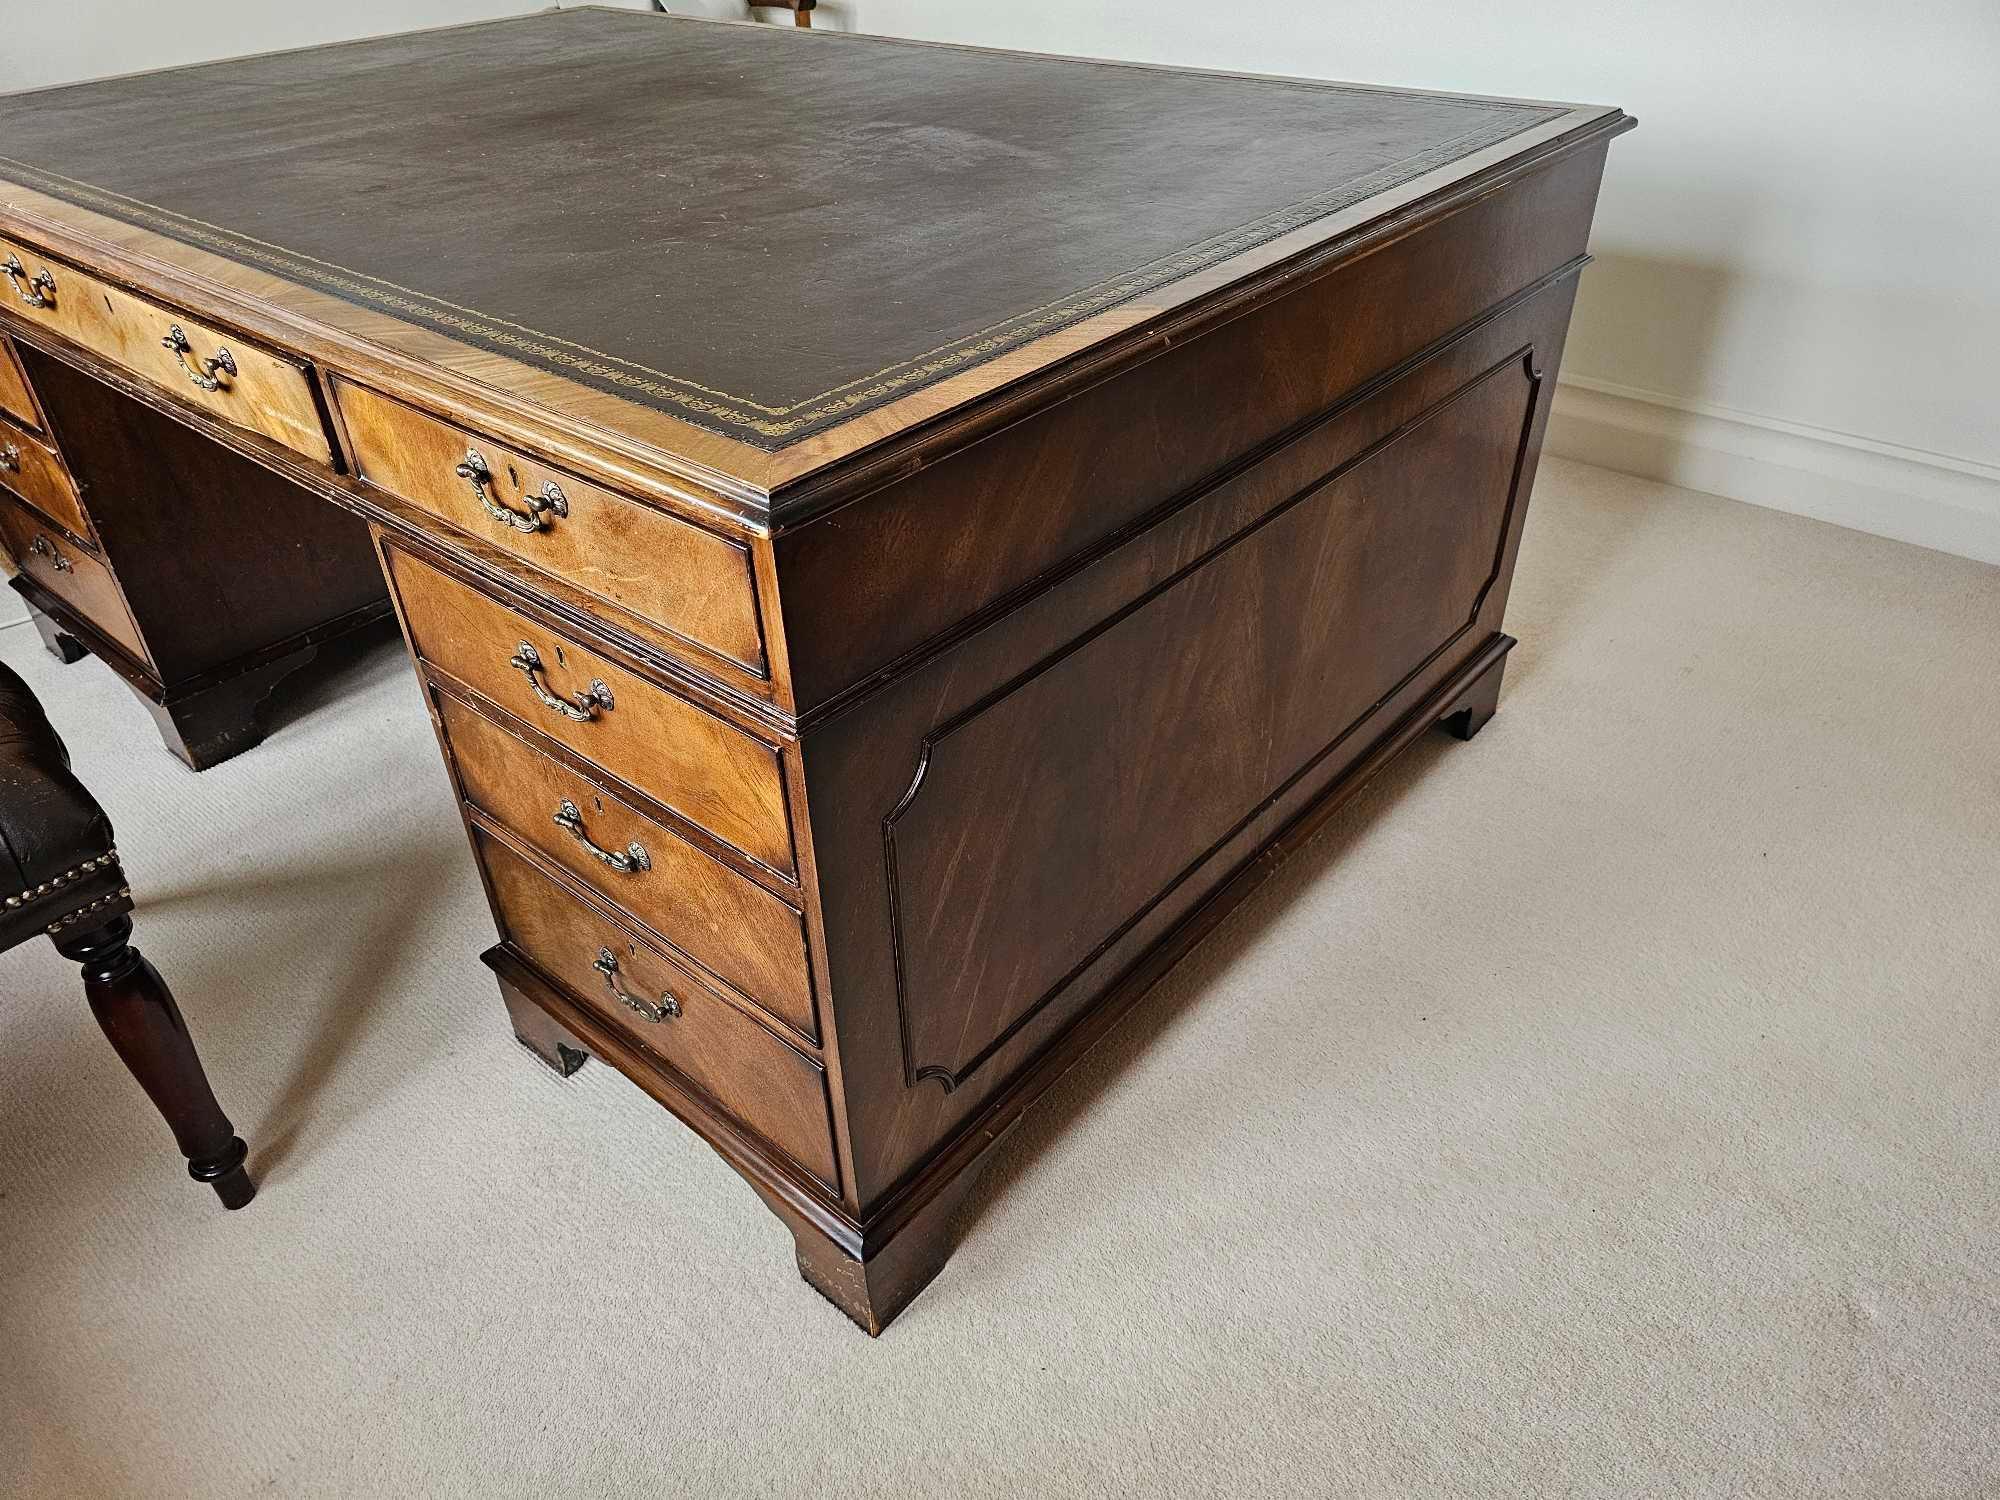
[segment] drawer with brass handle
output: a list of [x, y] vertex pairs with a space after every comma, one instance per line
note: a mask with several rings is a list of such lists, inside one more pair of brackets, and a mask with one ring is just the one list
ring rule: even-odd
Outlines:
[[17, 241], [0, 238], [0, 265], [13, 291], [7, 302], [25, 321], [83, 346], [133, 377], [230, 423], [258, 433], [320, 464], [331, 463], [331, 443], [305, 369], [238, 336], [221, 333], [188, 314], [145, 299]]
[[94, 548], [94, 532], [82, 508], [74, 481], [59, 456], [42, 441], [6, 419], [0, 419], [0, 488], [4, 488]]
[[0, 415], [31, 431], [40, 432], [43, 428], [41, 416], [29, 382], [9, 339], [0, 334]]
[[565, 633], [546, 628], [472, 587], [392, 546], [384, 553], [413, 647], [420, 657], [512, 715], [770, 870], [790, 877], [795, 868], [779, 747], [664, 688], [622, 668]]
[[600, 863], [621, 874], [647, 873], [653, 869], [652, 860], [645, 847], [635, 839], [622, 851], [609, 850], [596, 844], [587, 832], [581, 809], [570, 798], [562, 798], [551, 821]]
[[46, 265], [39, 265], [31, 276], [16, 252], [8, 250], [0, 268], [23, 304], [33, 309], [48, 309], [55, 305], [56, 285], [52, 273]]
[[361, 478], [496, 546], [534, 571], [561, 579], [602, 602], [621, 626], [704, 667], [715, 657], [761, 679], [768, 675], [749, 553], [743, 542], [726, 538], [360, 386], [336, 380], [336, 395]]
[[577, 691], [568, 698], [560, 697], [549, 689], [544, 678], [545, 666], [538, 650], [530, 641], [519, 642], [509, 662], [510, 666], [522, 673], [535, 697], [547, 708], [571, 720], [585, 722], [595, 719], [599, 712], [616, 708], [613, 692], [601, 678], [594, 678], [587, 689]]
[[151, 660], [119, 586], [107, 567], [48, 526], [10, 496], [0, 496], [0, 538], [4, 538], [7, 551], [24, 574], [54, 595], [99, 632], [149, 666]]
[[436, 706], [467, 802], [521, 842], [599, 892], [627, 915], [803, 1035], [817, 1037], [804, 920], [796, 906], [730, 868], [601, 786], [518, 738], [451, 694], [439, 693]]
[[483, 834], [476, 839], [504, 940], [533, 965], [734, 1117], [830, 1186], [835, 1172], [825, 1079], [818, 1060], [718, 994], [665, 953], [568, 889], [518, 854]]
[[606, 978], [606, 986], [615, 1000], [644, 1019], [655, 1023], [681, 1017], [683, 1010], [679, 997], [669, 990], [661, 990], [657, 1003], [626, 991], [620, 982], [618, 957], [609, 947], [602, 947], [591, 966]]

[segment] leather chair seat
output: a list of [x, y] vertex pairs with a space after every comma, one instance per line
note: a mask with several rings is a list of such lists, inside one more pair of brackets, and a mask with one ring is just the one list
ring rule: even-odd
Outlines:
[[71, 772], [66, 748], [23, 679], [0, 663], [0, 899], [0, 948], [62, 926], [64, 919], [81, 910], [116, 914], [116, 894], [125, 884], [114, 852], [112, 826], [102, 808]]

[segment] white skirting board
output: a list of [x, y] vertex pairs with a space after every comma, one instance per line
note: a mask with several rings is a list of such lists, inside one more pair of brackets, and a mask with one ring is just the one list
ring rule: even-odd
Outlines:
[[1563, 376], [1556, 390], [1545, 447], [1559, 456], [1788, 512], [1992, 563], [2000, 563], [2000, 466], [1883, 442], [1583, 377]]

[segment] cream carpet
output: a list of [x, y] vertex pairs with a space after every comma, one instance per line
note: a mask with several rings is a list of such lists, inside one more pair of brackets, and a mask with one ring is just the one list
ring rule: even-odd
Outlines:
[[603, 1063], [562, 1083], [516, 1046], [476, 954], [491, 934], [419, 700], [395, 649], [365, 655], [291, 704], [265, 747], [197, 779], [166, 757], [139, 707], [96, 662], [60, 670], [23, 625], [0, 630], [0, 655], [30, 675], [112, 814], [142, 901], [140, 941], [177, 989], [264, 1190], [236, 1216], [186, 1180], [162, 1127], [94, 1028], [69, 969], [40, 943], [0, 959], [0, 1492], [10, 1497], [483, 1496], [1996, 1496], [2000, 1475], [2000, 571], [1800, 519], [1550, 461], [1532, 511], [1509, 626], [1518, 635], [1500, 715], [1472, 745], [1429, 736], [1178, 971], [1010, 1143], [957, 1258], [882, 1340], [869, 1342], [796, 1277], [788, 1236], [728, 1169]]

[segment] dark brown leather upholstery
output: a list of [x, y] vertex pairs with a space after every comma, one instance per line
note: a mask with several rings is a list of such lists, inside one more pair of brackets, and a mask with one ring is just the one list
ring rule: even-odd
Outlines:
[[0, 888], [10, 895], [50, 880], [112, 847], [112, 829], [101, 807], [70, 771], [67, 750], [26, 684], [10, 669], [0, 664]]
[[107, 815], [70, 770], [66, 748], [23, 679], [0, 664], [0, 899], [0, 947], [10, 947], [29, 937], [75, 925], [69, 920], [82, 911], [108, 919], [129, 904], [118, 899], [124, 880], [113, 853], [113, 832]]

